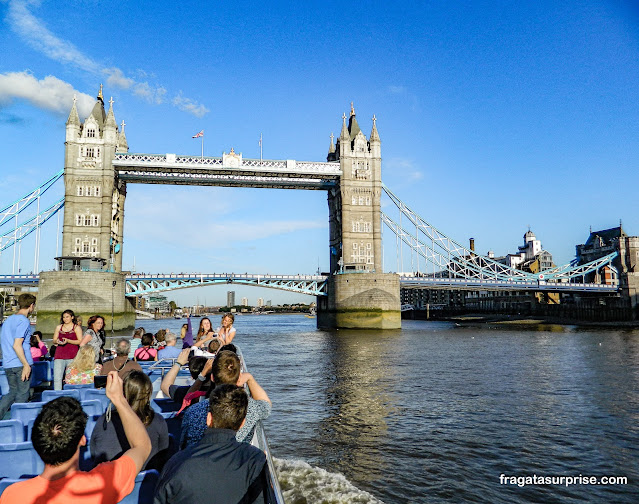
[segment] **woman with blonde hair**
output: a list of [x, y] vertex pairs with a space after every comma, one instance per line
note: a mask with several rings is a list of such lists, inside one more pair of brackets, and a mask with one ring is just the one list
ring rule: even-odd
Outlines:
[[80, 348], [76, 356], [67, 367], [65, 377], [65, 383], [74, 385], [81, 384], [94, 384], [94, 375], [99, 375], [102, 367], [101, 364], [95, 362], [95, 350], [91, 345], [86, 345]]
[[226, 313], [222, 318], [221, 323], [221, 327], [217, 331], [217, 336], [220, 341], [222, 346], [226, 345], [231, 343], [235, 336], [236, 330], [233, 326], [234, 320], [234, 315], [231, 313]]
[[[150, 378], [142, 371], [133, 370], [124, 378], [123, 390], [126, 400], [145, 426], [151, 440], [152, 450], [142, 470], [155, 469], [161, 471], [165, 461], [169, 444], [168, 428], [164, 419], [160, 414], [155, 413], [150, 404], [152, 398], [153, 388]], [[90, 452], [95, 464], [117, 459], [128, 450], [129, 446], [120, 417], [117, 412], [108, 411], [98, 419], [90, 440]]]

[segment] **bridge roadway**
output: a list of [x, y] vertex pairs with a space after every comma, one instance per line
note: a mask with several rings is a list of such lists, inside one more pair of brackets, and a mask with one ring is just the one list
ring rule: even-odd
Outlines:
[[126, 182], [152, 184], [204, 185], [211, 186], [297, 189], [327, 190], [338, 185], [342, 173], [339, 162], [312, 162], [289, 160], [273, 160], [245, 159], [234, 153], [226, 154], [222, 157], [181, 156], [174, 154], [151, 154], [117, 153], [112, 163], [118, 178]]
[[[231, 284], [249, 285], [283, 290], [316, 296], [325, 296], [326, 275], [287, 275], [219, 273], [178, 273], [160, 274], [132, 273], [126, 276], [126, 296], [130, 297], [157, 292], [208, 285]], [[577, 292], [607, 293], [614, 294], [619, 288], [617, 284], [608, 285], [588, 283], [570, 283], [566, 282], [482, 280], [423, 277], [400, 272], [400, 287], [405, 288], [467, 290]], [[0, 275], [0, 286], [38, 286], [39, 275], [26, 274], [24, 275]]]

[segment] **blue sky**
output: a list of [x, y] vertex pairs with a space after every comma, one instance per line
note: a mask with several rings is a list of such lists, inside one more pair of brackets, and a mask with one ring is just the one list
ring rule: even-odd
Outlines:
[[[87, 2], [0, 0], [0, 206], [9, 203], [63, 167], [64, 124], [75, 92], [86, 112], [102, 82], [106, 99], [113, 95], [116, 120], [125, 120], [130, 152], [199, 154], [200, 142], [190, 137], [204, 128], [204, 155], [219, 156], [232, 147], [249, 159], [259, 157], [258, 137], [263, 134], [265, 159], [325, 160], [331, 133], [340, 134], [341, 116], [354, 102], [360, 127], [369, 135], [374, 113], [382, 142], [383, 180], [412, 210], [464, 245], [474, 236], [478, 252], [514, 253], [529, 225], [559, 264], [574, 258], [574, 245], [584, 242], [590, 229], [614, 228], [621, 218], [628, 234], [639, 235], [639, 204], [636, 195], [639, 182], [639, 7], [632, 1], [528, 2], [302, 2], [203, 2], [179, 5], [174, 2]], [[310, 273], [328, 266], [328, 234], [326, 194], [319, 192], [129, 185], [126, 205], [124, 265], [142, 271], [211, 271]], [[171, 296], [183, 302], [207, 299], [208, 304], [224, 302], [227, 288], [188, 290]], [[53, 265], [56, 225], [52, 221], [43, 233], [41, 267]], [[236, 289], [237, 295], [287, 301], [299, 298], [271, 291]], [[396, 271], [395, 239], [385, 239], [385, 268]], [[33, 253], [25, 242], [22, 270], [33, 269]], [[12, 253], [0, 255], [0, 272], [11, 272]]]

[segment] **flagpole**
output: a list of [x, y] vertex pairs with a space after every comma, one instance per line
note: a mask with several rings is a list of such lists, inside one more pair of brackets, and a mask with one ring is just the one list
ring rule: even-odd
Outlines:
[[202, 135], [201, 140], [201, 157], [203, 160], [203, 141], [204, 135]]
[[260, 135], [260, 162], [262, 165], [262, 157], [263, 145], [262, 132]]

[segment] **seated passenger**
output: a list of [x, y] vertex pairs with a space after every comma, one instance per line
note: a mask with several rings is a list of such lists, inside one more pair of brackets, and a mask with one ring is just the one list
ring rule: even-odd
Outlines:
[[214, 389], [208, 402], [203, 403], [207, 408], [206, 423], [210, 428], [200, 443], [176, 454], [167, 463], [162, 473], [157, 487], [154, 504], [187, 504], [205, 502], [225, 503], [267, 503], [268, 481], [269, 472], [265, 454], [257, 448], [249, 444], [237, 442], [234, 434], [244, 422], [248, 404], [248, 397], [242, 389], [233, 385], [222, 385]]
[[102, 367], [103, 366], [95, 361], [95, 350], [90, 344], [79, 348], [77, 355], [66, 368], [65, 377], [65, 383], [74, 385], [83, 384], [94, 384], [94, 375], [100, 375]]
[[221, 344], [224, 345], [231, 344], [236, 334], [236, 330], [233, 326], [234, 320], [234, 315], [231, 313], [226, 313], [222, 318], [221, 322], [221, 326], [216, 331], [218, 339], [220, 339]]
[[171, 358], [177, 358], [179, 355], [181, 350], [176, 347], [177, 337], [174, 333], [168, 332], [164, 336], [166, 344], [164, 348], [158, 350], [158, 360], [166, 359]]
[[42, 340], [42, 333], [39, 331], [35, 331], [30, 338], [30, 351], [34, 362], [44, 360], [45, 355], [48, 353], [48, 349], [46, 345]]
[[141, 343], [143, 345], [134, 352], [134, 361], [157, 361], [157, 350], [154, 348], [152, 348], [154, 337], [152, 333], [146, 333], [142, 336]]
[[[236, 437], [238, 441], [250, 443], [253, 436], [255, 426], [258, 420], [266, 419], [270, 414], [272, 406], [267, 394], [250, 373], [240, 373], [240, 361], [238, 356], [230, 351], [220, 351], [214, 360], [211, 369], [215, 388], [225, 384], [237, 385], [242, 387], [247, 383], [250, 393], [246, 420], [242, 426], [237, 432]], [[188, 447], [198, 443], [205, 434], [207, 426], [207, 404], [205, 400], [192, 405], [185, 411], [182, 426], [180, 448]]]
[[140, 365], [133, 361], [129, 360], [130, 342], [127, 338], [120, 338], [117, 342], [115, 347], [116, 357], [113, 359], [104, 363], [102, 369], [101, 374], [106, 375], [111, 371], [117, 371], [121, 379], [124, 379], [129, 372], [133, 370], [141, 371], [142, 369]]
[[130, 351], [128, 355], [129, 359], [133, 359], [135, 350], [137, 350], [141, 345], [141, 339], [142, 335], [146, 333], [145, 328], [141, 327], [135, 329], [132, 335], [130, 343]]
[[182, 366], [188, 364], [191, 377], [196, 381], [207, 361], [206, 357], [193, 357], [189, 360], [190, 347], [182, 350], [171, 368], [164, 377], [161, 383], [161, 390], [166, 398], [170, 398], [175, 402], [181, 405], [190, 387], [189, 385], [181, 386], [174, 385], [175, 380]]
[[193, 352], [195, 356], [202, 356], [208, 358], [214, 358], [221, 346], [219, 339], [215, 339], [210, 341], [206, 350], [202, 350], [201, 348], [194, 347]]
[[165, 338], [169, 331], [168, 329], [159, 329], [154, 336], [154, 342], [153, 346], [158, 350], [159, 350], [165, 346], [166, 344]]
[[[151, 441], [151, 453], [141, 469], [156, 469], [161, 471], [165, 461], [166, 451], [169, 446], [168, 428], [165, 420], [161, 415], [154, 412], [150, 404], [153, 391], [152, 383], [149, 377], [142, 371], [131, 371], [124, 380], [123, 389], [124, 395], [128, 403], [144, 425]], [[115, 460], [122, 456], [130, 447], [126, 439], [122, 422], [117, 412], [104, 414], [98, 419], [90, 439], [90, 453], [96, 465], [103, 462]]]
[[133, 491], [136, 476], [151, 452], [151, 442], [142, 423], [124, 398], [121, 380], [114, 371], [107, 378], [106, 394], [118, 410], [124, 429], [124, 433], [131, 447], [117, 461], [104, 463], [88, 472], [79, 471], [80, 448], [86, 445], [85, 429], [88, 418], [79, 401], [71, 397], [60, 397], [44, 404], [34, 423], [32, 434], [33, 447], [44, 463], [44, 471], [38, 477], [15, 483], [5, 489], [0, 499], [1, 504], [67, 504], [79, 502], [90, 504], [115, 504]]

